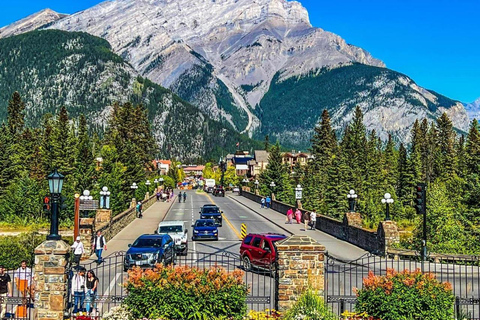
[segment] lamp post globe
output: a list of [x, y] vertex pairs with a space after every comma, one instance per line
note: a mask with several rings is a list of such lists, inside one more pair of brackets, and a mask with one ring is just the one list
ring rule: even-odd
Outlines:
[[389, 221], [391, 220], [390, 215], [389, 205], [394, 203], [394, 202], [393, 198], [392, 198], [390, 193], [385, 193], [384, 196], [385, 197], [381, 200], [382, 204], [386, 204], [386, 214], [385, 221]]
[[47, 240], [61, 240], [61, 236], [60, 236], [58, 231], [59, 223], [59, 207], [58, 207], [62, 189], [64, 180], [64, 176], [55, 169], [53, 173], [52, 173], [47, 177], [49, 185], [49, 190], [51, 194], [52, 203], [51, 208], [51, 219], [50, 232], [48, 236], [47, 235]]
[[352, 188], [347, 195], [347, 196], [349, 203], [349, 211], [351, 212], [355, 212], [355, 203], [356, 199], [358, 196]]

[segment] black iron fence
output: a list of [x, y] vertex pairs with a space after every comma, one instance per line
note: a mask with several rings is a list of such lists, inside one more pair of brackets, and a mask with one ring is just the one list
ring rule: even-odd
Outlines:
[[[72, 267], [68, 273], [68, 284], [69, 292], [66, 310], [66, 315], [70, 315], [74, 320], [78, 315], [89, 312], [92, 315], [98, 317], [102, 315], [113, 307], [120, 305], [127, 295], [124, 287], [128, 274], [124, 269], [124, 263], [125, 251], [116, 252], [104, 258], [104, 262], [100, 264], [93, 262], [81, 264], [81, 268], [84, 268], [86, 272], [92, 271], [99, 280], [97, 289], [95, 293], [88, 296], [88, 292], [83, 299], [77, 298], [77, 302], [73, 293], [72, 288], [74, 276], [77, 271], [77, 267]], [[244, 271], [243, 279], [249, 290], [246, 301], [248, 309], [260, 311], [260, 310], [273, 309], [277, 306], [276, 301], [276, 290], [278, 282], [278, 276], [275, 270], [245, 270], [239, 255], [227, 252], [215, 253], [206, 253], [189, 251], [188, 256], [177, 256], [175, 260], [176, 266], [189, 266], [204, 269], [215, 267], [223, 267], [228, 273], [239, 269]], [[77, 305], [75, 309], [75, 301]]]
[[433, 273], [439, 281], [451, 283], [454, 294], [456, 298], [454, 307], [455, 313], [457, 319], [480, 319], [480, 260], [458, 263], [440, 263], [433, 260], [422, 262], [419, 257], [408, 260], [396, 260], [385, 257], [381, 257], [369, 254], [356, 260], [350, 261], [342, 261], [328, 255], [325, 262], [325, 300], [339, 316], [345, 311], [354, 311], [354, 306], [356, 299], [354, 288], [362, 289], [363, 285], [363, 279], [367, 277], [370, 270], [376, 275], [386, 275], [388, 269], [392, 269], [398, 272], [406, 270], [414, 271], [418, 269], [424, 272]]
[[0, 293], [0, 319], [33, 319], [33, 312], [35, 297], [35, 289], [34, 274], [32, 269], [28, 267], [24, 268], [19, 268], [15, 270], [6, 271], [2, 276], [4, 279], [8, 276], [10, 280], [10, 285], [5, 288], [1, 290], [7, 292]]

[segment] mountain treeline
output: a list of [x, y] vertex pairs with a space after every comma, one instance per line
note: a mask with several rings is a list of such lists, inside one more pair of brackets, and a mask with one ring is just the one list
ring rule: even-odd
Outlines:
[[[115, 214], [127, 209], [132, 196], [142, 199], [146, 191], [153, 191], [154, 186], [145, 186], [147, 175], [156, 175], [156, 170], [150, 166], [151, 161], [158, 152], [150, 127], [147, 111], [142, 105], [124, 104], [115, 104], [108, 120], [108, 129], [102, 139], [95, 135], [89, 136], [86, 118], [82, 115], [71, 119], [65, 107], [61, 107], [56, 114], [44, 114], [40, 127], [32, 128], [25, 126], [25, 105], [19, 93], [15, 92], [9, 101], [7, 120], [0, 127], [0, 220], [4, 223], [24, 226], [35, 223], [48, 222], [50, 212], [44, 212], [42, 206], [43, 198], [49, 195], [47, 177], [55, 168], [66, 177], [62, 191], [65, 209], [61, 211], [60, 224], [69, 225], [73, 219], [73, 195], [88, 190], [97, 195], [103, 186], [107, 186], [111, 194], [111, 208]], [[134, 181], [140, 186], [135, 193], [130, 187]]]
[[[378, 138], [375, 131], [367, 132], [363, 122], [363, 114], [358, 106], [352, 121], [347, 127], [342, 137], [338, 140], [331, 126], [328, 110], [323, 111], [321, 120], [315, 128], [311, 150], [313, 158], [306, 166], [296, 165], [293, 169], [282, 165], [279, 144], [270, 147], [269, 167], [261, 174], [262, 192], [266, 194], [274, 191], [278, 199], [294, 204], [294, 187], [299, 182], [303, 188], [303, 206], [308, 209], [315, 209], [319, 213], [341, 219], [348, 208], [347, 193], [353, 188], [358, 195], [356, 211], [361, 213], [365, 226], [375, 228], [385, 217], [386, 207], [380, 202], [386, 192], [391, 194], [394, 202], [391, 206], [391, 215], [401, 228], [412, 232], [410, 237], [402, 237], [402, 246], [410, 248], [419, 248], [422, 229], [421, 225], [422, 217], [418, 216], [414, 208], [415, 190], [417, 183], [424, 181], [427, 185], [427, 216], [429, 250], [434, 252], [457, 253], [480, 253], [480, 133], [477, 119], [471, 123], [468, 135], [457, 136], [450, 120], [444, 113], [435, 121], [416, 121], [411, 132], [412, 141], [409, 147], [401, 143], [398, 147], [391, 138], [385, 144]], [[268, 186], [272, 180], [276, 185], [274, 190]]]

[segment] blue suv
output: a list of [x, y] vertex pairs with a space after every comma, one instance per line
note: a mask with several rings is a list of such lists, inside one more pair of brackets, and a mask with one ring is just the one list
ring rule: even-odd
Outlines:
[[155, 235], [144, 234], [137, 238], [134, 243], [128, 245], [129, 248], [125, 255], [124, 262], [124, 271], [126, 271], [133, 266], [139, 266], [143, 268], [153, 268], [158, 263], [162, 263], [165, 265], [170, 264], [174, 264], [176, 256], [175, 251], [174, 241], [168, 234], [160, 235], [153, 234]]
[[200, 219], [196, 221], [194, 225], [192, 225], [193, 229], [193, 233], [192, 240], [205, 239], [209, 239], [218, 240], [218, 229], [215, 223], [215, 220], [211, 219]]
[[205, 204], [201, 209], [199, 213], [200, 213], [201, 220], [202, 219], [211, 219], [215, 220], [216, 225], [221, 227], [222, 225], [222, 215], [223, 211], [220, 210], [216, 205], [210, 204]]

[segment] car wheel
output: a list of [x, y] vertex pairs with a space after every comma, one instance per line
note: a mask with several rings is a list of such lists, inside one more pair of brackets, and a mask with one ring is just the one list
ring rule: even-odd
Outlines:
[[243, 266], [246, 271], [247, 271], [251, 270], [252, 266], [250, 259], [248, 256], [244, 256], [242, 260], [243, 260]]
[[128, 267], [123, 266], [125, 267], [123, 267], [124, 272], [127, 272], [128, 271]]

